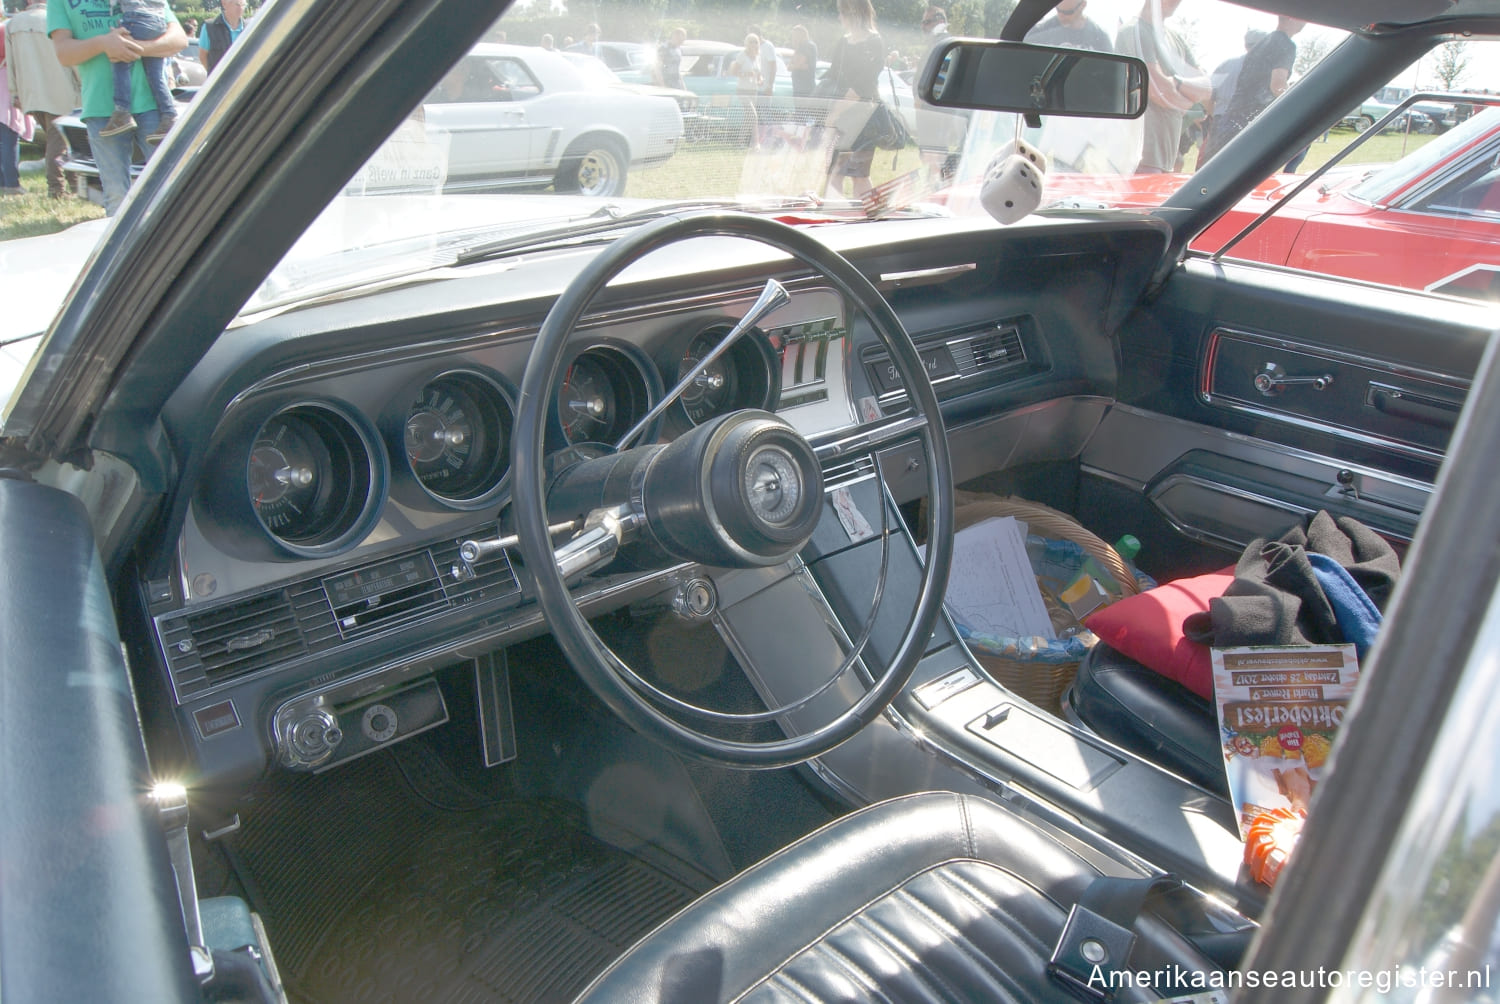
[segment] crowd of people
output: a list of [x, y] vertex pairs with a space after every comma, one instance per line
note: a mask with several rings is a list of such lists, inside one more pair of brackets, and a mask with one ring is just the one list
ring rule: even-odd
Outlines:
[[[1197, 144], [1200, 150], [1195, 166], [1202, 166], [1287, 88], [1298, 50], [1292, 39], [1307, 22], [1282, 15], [1273, 31], [1250, 31], [1245, 38], [1246, 53], [1223, 62], [1211, 72], [1203, 71], [1185, 38], [1166, 22], [1181, 4], [1181, 0], [1146, 0], [1136, 20], [1122, 26], [1112, 40], [1108, 31], [1086, 15], [1087, 0], [1061, 0], [1053, 13], [1025, 35], [1028, 42], [1136, 56], [1145, 62], [1150, 76], [1149, 103], [1144, 119], [1144, 141], [1135, 173], [1164, 173], [1184, 170], [1184, 156]], [[1200, 109], [1199, 117], [1188, 114]]]
[[[1251, 31], [1245, 38], [1245, 52], [1209, 71], [1202, 69], [1187, 40], [1169, 22], [1183, 0], [1145, 0], [1137, 16], [1112, 33], [1087, 14], [1088, 0], [1061, 0], [1054, 11], [1026, 34], [1027, 42], [1134, 56], [1145, 62], [1150, 78], [1149, 101], [1142, 125], [1141, 149], [1135, 160], [1113, 166], [1124, 173], [1162, 173], [1184, 171], [1186, 154], [1198, 147], [1197, 166], [1204, 164], [1287, 87], [1298, 51], [1293, 39], [1306, 22], [1282, 15], [1272, 31]], [[886, 46], [879, 33], [869, 0], [840, 0], [838, 10], [842, 35], [833, 45], [826, 74], [817, 79], [818, 48], [801, 23], [789, 29], [790, 56], [786, 59], [793, 99], [819, 98], [820, 121], [835, 128], [838, 146], [829, 171], [828, 195], [861, 197], [870, 191], [869, 170], [875, 147], [868, 124], [881, 103], [876, 80], [881, 72], [905, 72], [920, 64], [925, 55]], [[767, 110], [778, 70], [774, 46], [763, 30], [752, 27], [730, 65], [743, 115], [750, 119], [754, 147], [765, 142]], [[932, 174], [950, 174], [968, 119], [936, 109], [915, 99], [916, 138], [923, 166]], [[677, 88], [684, 87], [682, 47], [687, 33], [677, 27], [661, 43], [657, 53], [658, 83]], [[949, 36], [946, 10], [932, 4], [924, 10], [921, 25], [926, 50]], [[597, 49], [598, 25], [590, 25], [576, 51]], [[1068, 170], [1066, 157], [1057, 166]]]
[[[894, 127], [892, 117], [901, 113], [886, 107], [881, 94], [880, 75], [909, 70], [907, 58], [881, 38], [873, 5], [867, 0], [839, 0], [837, 7], [841, 34], [827, 53], [827, 67], [819, 74], [820, 48], [807, 27], [799, 22], [786, 30], [785, 61], [779, 59], [776, 46], [763, 28], [752, 25], [725, 70], [735, 80], [735, 96], [752, 150], [788, 141], [790, 133], [832, 145], [826, 181], [827, 196], [863, 198], [871, 191], [870, 170], [878, 143]], [[661, 43], [655, 56], [656, 82], [679, 90], [686, 86], [683, 73], [686, 30], [675, 27]], [[917, 105], [918, 132], [943, 152], [930, 158], [937, 166], [945, 162], [955, 134], [952, 114], [923, 108]], [[947, 17], [941, 7], [929, 6], [921, 23], [929, 45], [947, 35]], [[786, 86], [778, 89], [778, 79], [785, 70]]]
[[[245, 28], [244, 0], [221, 0], [220, 14], [200, 25], [180, 22], [165, 0], [4, 0], [18, 7], [0, 29], [0, 195], [21, 194], [16, 152], [20, 141], [43, 135], [48, 194], [57, 199], [68, 196], [62, 169], [66, 146], [57, 119], [80, 108], [102, 185], [106, 211], [113, 215], [126, 193], [135, 153], [147, 156], [176, 123], [176, 106], [170, 90], [179, 78], [170, 61], [184, 52], [193, 34], [204, 73], [211, 73]], [[1029, 42], [1137, 56], [1147, 64], [1151, 86], [1137, 173], [1182, 171], [1184, 155], [1197, 143], [1201, 167], [1286, 88], [1296, 56], [1294, 37], [1305, 22], [1281, 16], [1274, 31], [1248, 33], [1244, 53], [1208, 72], [1200, 68], [1186, 40], [1167, 23], [1182, 0], [1146, 0], [1137, 18], [1112, 34], [1086, 14], [1087, 0], [1061, 0], [1054, 12], [1026, 34]], [[729, 67], [753, 147], [772, 139], [772, 96], [782, 69], [789, 77], [792, 105], [799, 113], [817, 104], [816, 125], [834, 138], [826, 194], [859, 198], [871, 192], [870, 170], [884, 114], [878, 78], [918, 62], [882, 40], [871, 0], [837, 0], [841, 34], [828, 54], [828, 70], [818, 77], [819, 48], [804, 25], [793, 25], [787, 35], [790, 54], [783, 65], [767, 32], [752, 25]], [[966, 122], [962, 117], [927, 106], [915, 101], [916, 138], [923, 166], [932, 172], [949, 171]], [[676, 27], [660, 42], [655, 70], [662, 85], [682, 89], [684, 29]], [[589, 23], [578, 40], [543, 35], [541, 48], [601, 55], [600, 27]], [[927, 48], [948, 37], [946, 11], [935, 5], [926, 7], [920, 25]]]
[[166, 0], [27, 0], [0, 23], [0, 196], [25, 194], [19, 178], [18, 145], [42, 133], [48, 195], [59, 199], [69, 197], [63, 170], [67, 147], [57, 120], [77, 110], [86, 128], [108, 215], [114, 215], [129, 188], [134, 155], [147, 156], [176, 123], [176, 104], [171, 89], [179, 80], [172, 63], [189, 47], [189, 28], [197, 34], [198, 57], [206, 74], [212, 72], [246, 26], [244, 0], [222, 0], [219, 14], [201, 25], [181, 23]]

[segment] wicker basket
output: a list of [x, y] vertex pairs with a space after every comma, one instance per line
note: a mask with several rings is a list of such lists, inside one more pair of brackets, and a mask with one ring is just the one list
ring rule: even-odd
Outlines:
[[[1039, 536], [1073, 541], [1113, 576], [1125, 595], [1134, 595], [1138, 589], [1133, 573], [1112, 546], [1066, 515], [1041, 504], [1014, 498], [959, 491], [956, 496], [955, 530], [960, 530], [989, 518], [1011, 516], [1025, 522], [1030, 532]], [[1008, 657], [987, 652], [971, 642], [970, 649], [981, 664], [995, 679], [1015, 694], [1050, 712], [1059, 713], [1063, 694], [1076, 675], [1079, 660], [1059, 661]], [[1044, 589], [1043, 596], [1055, 632], [1059, 634], [1078, 623], [1071, 612]], [[1085, 644], [1093, 638], [1085, 631]]]

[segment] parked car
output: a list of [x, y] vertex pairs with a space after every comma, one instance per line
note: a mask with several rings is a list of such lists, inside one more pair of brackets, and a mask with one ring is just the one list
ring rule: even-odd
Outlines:
[[174, 85], [197, 87], [205, 83], [207, 71], [200, 59], [198, 38], [190, 38], [186, 47], [173, 58], [178, 77]]
[[[1500, 107], [1489, 107], [1390, 165], [1343, 165], [1288, 202], [1284, 201], [1304, 177], [1281, 174], [1269, 178], [1191, 242], [1192, 250], [1213, 254], [1274, 204], [1277, 213], [1227, 252], [1228, 256], [1387, 285], [1490, 300], [1500, 299], [1500, 174], [1493, 165], [1500, 152]], [[1055, 174], [1049, 181], [1048, 198], [1064, 206], [1156, 207], [1181, 187], [1186, 175], [1146, 175], [1117, 179]]]
[[[1443, 102], [1419, 102], [1409, 108], [1385, 127], [1385, 131], [1421, 133], [1440, 133], [1452, 127], [1457, 121], [1454, 106]], [[1362, 133], [1372, 127], [1394, 109], [1399, 102], [1387, 102], [1376, 97], [1368, 100], [1342, 118], [1341, 124]]]
[[[573, 53], [550, 52], [540, 48], [483, 43], [475, 47], [424, 101], [422, 131], [427, 145], [442, 148], [437, 159], [447, 158], [441, 186], [451, 190], [487, 190], [552, 184], [558, 191], [601, 196], [623, 195], [630, 169], [657, 165], [672, 157], [683, 137], [683, 121], [677, 97], [672, 91], [623, 85], [595, 58]], [[384, 189], [402, 188], [407, 182], [400, 180]], [[400, 169], [389, 176], [404, 179]]]
[[[1500, 886], [1500, 525], [1492, 464], [1500, 448], [1500, 368], [1494, 304], [1191, 249], [1324, 122], [1455, 34], [1500, 36], [1500, 0], [1306, 0], [1296, 13], [1352, 35], [1240, 133], [1233, 150], [1149, 205], [1002, 212], [929, 198], [947, 179], [910, 154], [830, 179], [827, 149], [677, 149], [682, 197], [590, 197], [549, 187], [537, 150], [567, 154], [566, 123], [605, 120], [611, 89], [562, 89], [533, 50], [472, 50], [485, 32], [534, 26], [536, 5], [449, 0], [267, 3], [108, 222], [19, 245], [0, 259], [0, 344], [21, 375], [0, 413], [0, 984], [8, 1001], [296, 1001], [1159, 1000], [1226, 991], [1239, 1003], [1491, 997]], [[1209, 701], [1100, 644], [1061, 670], [1067, 704], [1037, 695], [1033, 643], [989, 652], [945, 610], [962, 490], [969, 506], [1025, 498], [1030, 524], [1090, 543], [1139, 537], [1138, 566], [1166, 584], [1157, 601], [1226, 564], [1269, 573], [1266, 543], [1322, 512], [1402, 560], [1397, 583], [1378, 590], [1351, 552], [1323, 572], [1368, 627], [1363, 578], [1381, 622], [1349, 707], [1291, 708], [1261, 753], [1308, 803], [1273, 890], [1247, 869], [1239, 804], [1222, 787], [1223, 737]], [[1014, 142], [1037, 100], [1086, 101], [1114, 117], [1043, 116], [1040, 152], [1109, 184], [1142, 149], [1148, 68], [1099, 53], [953, 38], [923, 88], [967, 112], [950, 151], [957, 187], [991, 170], [1000, 195], [1025, 199], [1044, 158]], [[416, 190], [463, 104], [517, 111], [538, 128], [472, 129], [531, 191]], [[1461, 133], [1385, 191], [1397, 203], [1490, 140], [1484, 117]], [[1005, 522], [1011, 545], [967, 584], [1036, 599], [1021, 528]], [[1289, 5], [1196, 3], [1194, 23], [1230, 41]], [[1408, 254], [1410, 268], [1454, 270], [1476, 252], [1448, 232]], [[628, 37], [661, 36], [659, 5], [608, 5]], [[1321, 698], [1324, 674], [1264, 679], [1265, 697]], [[1274, 571], [1314, 578], [1306, 546], [1287, 536]], [[1313, 765], [1298, 721], [1342, 724]], [[50, 322], [8, 307], [31, 294], [64, 297]], [[1003, 34], [1021, 37], [1044, 5], [1020, 4]], [[32, 289], [25, 268], [52, 255], [53, 285]], [[1136, 606], [1128, 627], [1159, 631], [1169, 618]], [[1314, 604], [1319, 637], [1333, 637], [1338, 615]], [[670, 97], [628, 96], [671, 119]], [[804, 8], [820, 38], [840, 29]]]
[[[103, 205], [103, 195], [85, 124], [77, 115], [59, 116], [58, 124], [64, 135], [67, 151], [64, 169], [69, 188], [79, 197]], [[172, 89], [179, 117], [197, 94], [197, 86], [179, 86]], [[145, 155], [138, 147], [133, 154], [132, 177], [138, 176], [147, 160]]]
[[656, 68], [657, 56], [656, 47], [644, 43], [611, 41], [601, 41], [596, 44], [598, 57], [608, 69], [627, 83], [660, 84], [660, 79]]

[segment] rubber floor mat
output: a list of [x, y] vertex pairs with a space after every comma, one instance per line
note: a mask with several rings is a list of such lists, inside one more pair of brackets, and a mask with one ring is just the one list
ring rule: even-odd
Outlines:
[[500, 801], [462, 809], [442, 808], [415, 794], [392, 756], [378, 753], [322, 776], [290, 778], [269, 787], [233, 849], [252, 884], [292, 998], [312, 1004], [396, 1002], [507, 1002], [568, 1000], [635, 940], [695, 896], [690, 882], [590, 837], [573, 806], [544, 800]]

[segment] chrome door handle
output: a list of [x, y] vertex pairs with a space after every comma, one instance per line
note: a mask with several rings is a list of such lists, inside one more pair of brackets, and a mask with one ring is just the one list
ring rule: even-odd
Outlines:
[[1288, 376], [1280, 365], [1270, 361], [1253, 377], [1253, 383], [1256, 390], [1264, 396], [1277, 396], [1290, 386], [1309, 386], [1316, 391], [1322, 391], [1332, 384], [1334, 378], [1332, 374], [1327, 374], [1312, 376]]

